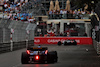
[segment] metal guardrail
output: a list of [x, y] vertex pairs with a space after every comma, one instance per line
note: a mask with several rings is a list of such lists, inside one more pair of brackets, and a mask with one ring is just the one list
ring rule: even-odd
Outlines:
[[0, 53], [6, 52], [10, 51], [10, 43], [1, 43], [0, 46]]
[[[13, 43], [13, 51], [24, 48], [26, 47], [26, 43], [27, 44], [29, 45], [27, 46], [34, 46], [34, 40], [30, 40], [29, 42], [28, 40], [28, 44], [27, 42], [27, 41], [14, 42]], [[9, 52], [11, 51], [11, 45], [10, 44], [12, 43], [0, 43], [0, 53]]]

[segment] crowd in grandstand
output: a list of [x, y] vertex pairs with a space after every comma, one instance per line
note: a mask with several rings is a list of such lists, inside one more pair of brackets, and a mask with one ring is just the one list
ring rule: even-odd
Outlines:
[[8, 1], [4, 1], [2, 7], [3, 5], [3, 18], [7, 18], [13, 20], [19, 20], [23, 21], [34, 22], [35, 20], [35, 19], [32, 15], [32, 13], [28, 13], [24, 12], [24, 13], [21, 12], [22, 6], [23, 6], [29, 2], [22, 0], [20, 1], [12, 2]]
[[[22, 6], [24, 6], [29, 2], [25, 0], [18, 1], [16, 0], [16, 2], [4, 1], [2, 7], [3, 5], [3, 18], [8, 18], [9, 19], [18, 21], [19, 20], [23, 21], [34, 22], [35, 20], [35, 19], [31, 12], [27, 13], [25, 12], [21, 12]], [[83, 11], [80, 9], [76, 10], [72, 10], [68, 11], [65, 9], [61, 9], [59, 10], [54, 10], [48, 11], [49, 19], [62, 19], [60, 18], [67, 19], [83, 19], [84, 15], [94, 14], [96, 12], [93, 11], [89, 12]], [[69, 33], [66, 32], [62, 33], [61, 31], [61, 33], [55, 30], [55, 29], [56, 28], [47, 30], [47, 35], [52, 36], [69, 36]], [[41, 33], [40, 36], [43, 36]], [[37, 0], [39, 2], [41, 0]], [[26, 8], [25, 6], [26, 10], [28, 7]], [[75, 30], [74, 33], [76, 33]], [[35, 0], [33, 0], [35, 1], [37, 1]]]
[[85, 15], [89, 15], [88, 16], [92, 13], [94, 13], [93, 9], [91, 12], [85, 11], [79, 10], [81, 9], [76, 10], [72, 10], [68, 11], [66, 9], [62, 9], [60, 10], [52, 10], [48, 12], [49, 18], [50, 19], [62, 19], [60, 18], [67, 19], [83, 19]]

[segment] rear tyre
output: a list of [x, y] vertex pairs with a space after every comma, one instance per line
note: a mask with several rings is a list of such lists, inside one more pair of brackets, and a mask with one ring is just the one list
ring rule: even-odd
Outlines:
[[47, 63], [53, 63], [58, 61], [58, 59], [57, 52], [55, 51], [51, 51], [53, 52], [49, 52], [47, 56]]
[[53, 54], [52, 52], [49, 52], [47, 56], [47, 63], [54, 63]]
[[69, 44], [65, 41], [64, 44], [65, 46]]
[[28, 64], [29, 59], [29, 55], [25, 52], [23, 52], [21, 56], [21, 63], [24, 64]]
[[54, 62], [57, 62], [58, 60], [57, 51], [53, 52], [55, 53], [55, 57]]
[[77, 45], [77, 42], [75, 40], [74, 45]]
[[58, 43], [58, 46], [62, 46], [60, 45], [62, 44], [60, 40]]

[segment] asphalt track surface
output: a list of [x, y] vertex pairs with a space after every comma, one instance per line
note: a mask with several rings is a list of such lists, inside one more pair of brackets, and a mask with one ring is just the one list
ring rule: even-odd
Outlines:
[[[48, 49], [51, 50], [56, 50], [58, 54], [58, 62], [53, 64], [21, 64], [21, 53], [27, 49], [23, 49], [11, 52], [0, 54], [0, 67], [100, 67], [100, 58], [96, 53], [96, 52], [93, 47], [92, 45], [83, 45], [71, 46], [73, 45], [69, 46], [63, 46], [51, 45], [47, 45]], [[85, 50], [88, 49], [88, 51]]]

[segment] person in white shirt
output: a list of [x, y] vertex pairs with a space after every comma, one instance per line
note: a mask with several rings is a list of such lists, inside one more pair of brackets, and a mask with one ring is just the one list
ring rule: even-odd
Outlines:
[[7, 8], [9, 6], [6, 4], [4, 4], [4, 7]]
[[33, 16], [27, 20], [30, 22], [33, 22], [35, 19]]
[[7, 17], [9, 20], [11, 18], [9, 14], [8, 13]]
[[86, 12], [84, 11], [82, 11], [83, 16]]
[[64, 10], [64, 14], [67, 14], [67, 12], [68, 11]]
[[94, 16], [95, 13], [93, 9], [91, 12], [91, 14], [93, 14]]
[[66, 19], [67, 17], [67, 11], [65, 10], [63, 10], [63, 18]]
[[20, 0], [21, 3], [25, 1], [24, 0]]
[[20, 2], [18, 2], [17, 5], [20, 6]]

